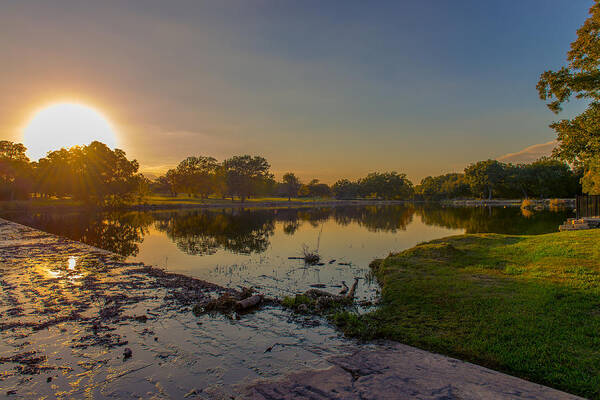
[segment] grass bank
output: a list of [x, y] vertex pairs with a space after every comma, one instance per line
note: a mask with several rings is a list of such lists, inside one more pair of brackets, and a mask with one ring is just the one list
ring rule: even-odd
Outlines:
[[576, 394], [596, 399], [600, 399], [600, 229], [533, 236], [515, 236], [492, 234], [480, 234], [456, 236], [425, 243], [372, 264], [376, 276], [382, 287], [381, 303], [375, 311], [361, 316], [348, 312], [337, 313], [333, 319], [345, 333], [366, 339], [385, 338], [466, 360]]

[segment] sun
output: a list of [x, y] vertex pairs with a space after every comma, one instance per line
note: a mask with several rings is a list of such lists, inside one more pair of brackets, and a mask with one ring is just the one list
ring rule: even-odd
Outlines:
[[31, 160], [37, 160], [45, 156], [48, 152], [62, 148], [69, 148], [76, 145], [87, 145], [94, 141], [99, 141], [114, 149], [117, 144], [117, 135], [107, 118], [93, 108], [82, 104], [74, 103], [58, 103], [46, 107], [36, 112], [26, 125], [23, 134], [23, 142], [27, 149], [27, 154]]

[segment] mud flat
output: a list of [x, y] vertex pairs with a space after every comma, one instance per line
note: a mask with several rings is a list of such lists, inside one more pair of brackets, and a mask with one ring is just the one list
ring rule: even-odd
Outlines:
[[229, 398], [236, 395], [230, 385], [248, 383], [258, 378], [273, 378], [300, 368], [322, 368], [327, 366], [326, 357], [339, 352], [350, 344], [327, 325], [294, 316], [278, 307], [268, 307], [264, 310], [240, 316], [206, 315], [196, 316], [192, 311], [194, 305], [203, 304], [224, 293], [235, 294], [236, 290], [139, 264], [124, 263], [116, 254], [0, 219], [0, 398], [152, 398]]

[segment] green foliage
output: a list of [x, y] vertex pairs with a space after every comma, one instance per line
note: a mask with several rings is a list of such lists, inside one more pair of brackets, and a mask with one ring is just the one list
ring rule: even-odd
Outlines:
[[533, 236], [512, 236], [492, 234], [463, 235], [433, 241], [390, 256], [376, 265], [375, 272], [382, 287], [382, 299], [376, 311], [361, 315], [347, 311], [336, 314], [334, 320], [346, 334], [366, 339], [385, 338], [463, 359], [590, 398], [600, 399], [600, 342], [596, 339], [600, 324], [598, 297], [600, 293], [600, 251], [597, 244], [600, 239], [600, 230], [591, 230]]
[[332, 184], [332, 191], [336, 199], [354, 199], [359, 197], [360, 191], [360, 184], [357, 182], [352, 182], [347, 179], [341, 179]]
[[597, 157], [590, 160], [585, 174], [581, 180], [583, 192], [587, 193], [591, 195], [600, 195], [600, 158]]
[[452, 199], [469, 197], [471, 194], [470, 186], [466, 179], [464, 174], [458, 173], [451, 173], [434, 177], [429, 176], [421, 180], [421, 183], [414, 189], [417, 195], [426, 200], [433, 200]]
[[317, 179], [313, 179], [307, 184], [301, 186], [298, 193], [300, 197], [322, 198], [326, 197], [330, 197], [332, 194], [331, 188], [326, 184], [322, 183]]
[[235, 156], [227, 160], [223, 161], [223, 170], [228, 194], [240, 196], [242, 203], [248, 197], [265, 191], [265, 190], [274, 178], [270, 172], [270, 165], [264, 157], [244, 155], [242, 156]]
[[302, 185], [300, 181], [295, 174], [289, 172], [283, 175], [283, 179], [284, 193], [288, 196], [288, 200], [291, 200], [292, 197], [298, 197], [298, 192]]
[[25, 146], [8, 141], [2, 140], [0, 143], [0, 199], [7, 200], [23, 199], [28, 197], [32, 179], [32, 169], [29, 160], [25, 154], [26, 150]]
[[287, 296], [281, 301], [282, 306], [292, 309], [295, 312], [305, 314], [314, 314], [326, 316], [334, 319], [336, 314], [346, 311], [353, 306], [353, 299], [342, 297], [331, 297], [327, 296], [319, 297], [313, 297], [303, 294], [299, 294], [294, 296]]
[[598, 68], [600, 64], [600, 2], [596, 1], [589, 11], [590, 16], [577, 31], [577, 39], [571, 43], [571, 49], [567, 55], [568, 65], [556, 71], [546, 71], [541, 74], [537, 87], [540, 98], [548, 101], [547, 105], [553, 112], [558, 113], [562, 108], [562, 104], [568, 101], [573, 96], [579, 99], [584, 99], [589, 102], [587, 110], [580, 115], [572, 119], [565, 119], [550, 125], [558, 134], [559, 145], [554, 151], [554, 155], [577, 166], [585, 166], [590, 159], [600, 154], [600, 72]]
[[200, 195], [201, 198], [205, 198], [215, 191], [216, 185], [218, 162], [212, 157], [207, 157], [203, 156], [195, 157], [192, 156], [185, 159], [179, 163], [173, 174], [174, 191], [180, 193], [186, 193], [189, 195]]
[[482, 161], [469, 165], [465, 170], [465, 177], [470, 186], [473, 193], [480, 197], [486, 197], [491, 200], [493, 194], [498, 191], [500, 185], [504, 180], [506, 176], [506, 169], [504, 164], [495, 160], [491, 160]]
[[137, 173], [139, 166], [136, 160], [131, 161], [126, 158], [125, 152], [119, 149], [112, 150], [102, 143], [95, 141], [87, 146], [75, 146], [69, 149], [62, 149], [48, 153], [47, 157], [41, 158], [35, 167], [36, 192], [46, 196], [71, 197], [85, 202], [103, 205], [116, 205], [133, 199], [145, 186], [147, 182], [143, 176]]
[[412, 198], [414, 191], [413, 184], [408, 179], [405, 174], [400, 174], [395, 171], [379, 173], [374, 172], [359, 180], [360, 190], [363, 197], [372, 197], [389, 200], [406, 200]]

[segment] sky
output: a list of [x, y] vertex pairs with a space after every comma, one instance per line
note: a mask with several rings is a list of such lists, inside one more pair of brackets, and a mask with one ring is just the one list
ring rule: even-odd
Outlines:
[[[512, 161], [529, 160], [533, 154], [546, 154], [553, 145], [556, 134], [547, 126], [556, 119], [569, 117], [583, 110], [582, 104], [572, 104], [559, 116], [552, 114], [538, 97], [535, 86], [541, 72], [564, 65], [567, 51], [593, 0], [515, 0], [495, 1], [465, 0], [325, 1], [321, 0], [133, 1], [0, 0], [0, 139], [20, 141], [28, 121], [39, 107], [62, 101], [75, 101], [91, 106], [107, 117], [118, 134], [118, 146], [140, 162], [142, 171], [159, 174], [189, 155], [211, 155], [220, 160], [238, 154], [257, 154], [268, 158], [277, 177], [290, 170], [305, 180], [317, 178], [329, 184], [342, 177], [355, 178], [377, 170], [405, 172], [415, 183], [425, 176], [462, 170], [469, 163], [490, 158]], [[55, 132], [57, 144], [60, 148], [60, 134]]]

